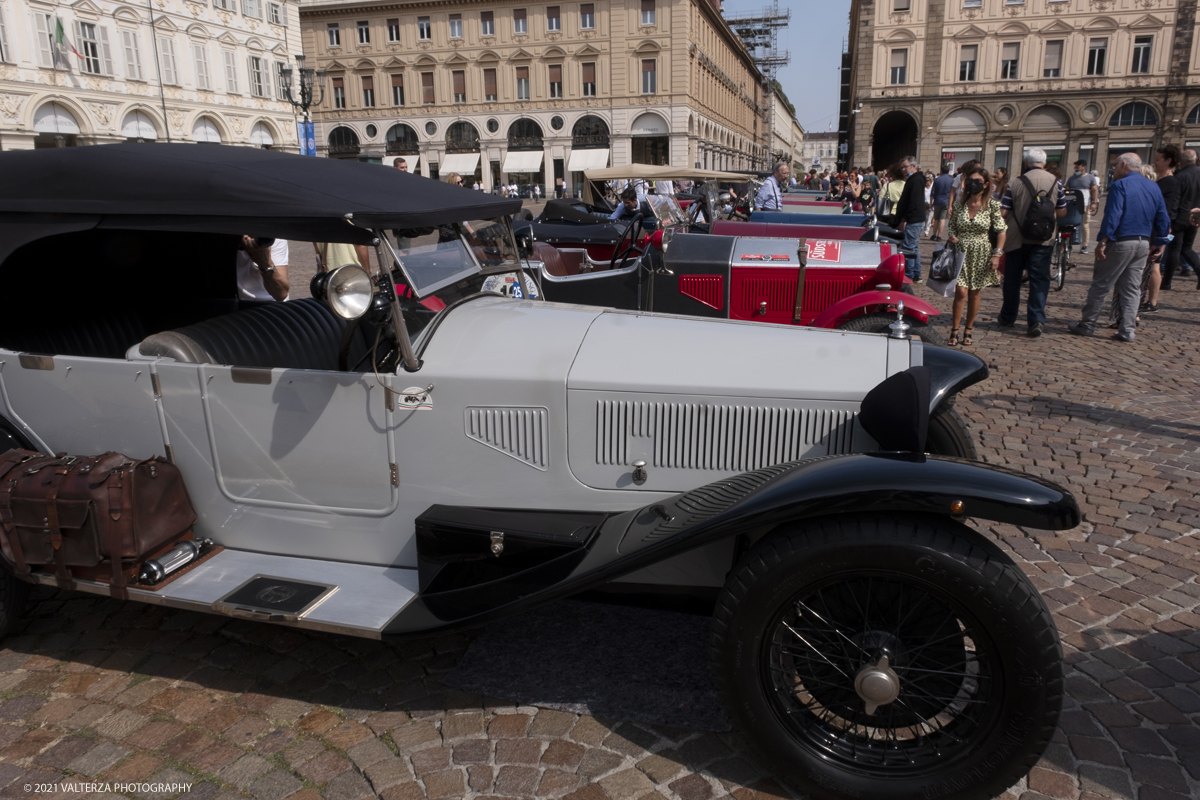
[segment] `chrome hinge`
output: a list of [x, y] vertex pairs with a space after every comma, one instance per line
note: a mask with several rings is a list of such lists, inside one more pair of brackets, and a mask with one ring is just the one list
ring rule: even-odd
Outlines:
[[492, 531], [490, 534], [490, 554], [494, 557], [501, 555], [504, 550], [504, 532]]
[[390, 463], [389, 465], [391, 486], [399, 487], [399, 482], [398, 465], [395, 463]]
[[172, 445], [169, 444], [165, 445], [167, 459], [171, 464], [176, 464], [175, 457]]
[[161, 385], [159, 376], [155, 373], [150, 374], [153, 392], [154, 397], [162, 397]]
[[393, 391], [390, 387], [385, 387], [384, 391], [385, 397], [385, 407], [387, 411], [393, 411], [395, 404], [395, 397], [397, 393]]

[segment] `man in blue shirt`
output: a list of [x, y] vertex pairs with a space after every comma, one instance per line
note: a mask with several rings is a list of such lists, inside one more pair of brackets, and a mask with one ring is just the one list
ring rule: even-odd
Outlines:
[[1099, 230], [1093, 278], [1083, 310], [1081, 321], [1068, 326], [1072, 334], [1086, 336], [1093, 335], [1103, 303], [1116, 286], [1116, 299], [1121, 309], [1121, 327], [1112, 338], [1124, 342], [1132, 342], [1135, 337], [1135, 324], [1140, 298], [1142, 274], [1149, 255], [1161, 253], [1171, 226], [1162, 194], [1155, 184], [1140, 174], [1141, 160], [1136, 154], [1126, 153], [1119, 156], [1113, 170], [1113, 182], [1110, 187], [1104, 217]]
[[621, 199], [616, 208], [609, 217], [610, 220], [616, 220], [633, 217], [639, 212], [639, 200], [637, 190], [632, 186], [627, 186], [622, 192], [620, 196]]
[[783, 187], [787, 186], [790, 170], [789, 165], [785, 162], [779, 162], [775, 167], [772, 176], [767, 179], [760, 189], [756, 197], [755, 205], [758, 210], [771, 211], [782, 211], [782, 201]]
[[947, 224], [949, 199], [954, 180], [950, 175], [952, 164], [947, 162], [941, 165], [941, 173], [933, 182], [931, 190], [931, 204], [933, 208], [933, 219], [930, 239], [935, 242], [940, 241], [942, 232]]

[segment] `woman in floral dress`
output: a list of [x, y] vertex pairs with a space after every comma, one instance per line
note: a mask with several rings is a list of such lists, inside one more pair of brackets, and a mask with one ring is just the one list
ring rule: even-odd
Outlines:
[[[963, 345], [973, 345], [972, 333], [979, 306], [981, 289], [990, 286], [999, 286], [1001, 282], [997, 269], [1003, 252], [1007, 226], [1002, 216], [1000, 203], [990, 196], [990, 176], [984, 167], [976, 167], [964, 176], [961, 191], [950, 215], [947, 243], [966, 256], [957, 284], [952, 311], [952, 331], [947, 343], [952, 346], [959, 344], [959, 323], [966, 300], [967, 312], [962, 341]], [[997, 237], [994, 246], [990, 238], [993, 234]]]

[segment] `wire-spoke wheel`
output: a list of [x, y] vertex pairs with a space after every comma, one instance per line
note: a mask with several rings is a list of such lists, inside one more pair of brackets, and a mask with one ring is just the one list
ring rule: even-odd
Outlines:
[[1062, 700], [1061, 651], [1052, 618], [1033, 585], [1002, 551], [963, 525], [941, 517], [850, 515], [819, 520], [769, 535], [753, 547], [734, 571], [718, 603], [711, 636], [718, 686], [734, 724], [780, 775], [817, 797], [956, 798], [991, 799], [1022, 777], [1037, 762], [1054, 732]]
[[1055, 245], [1050, 266], [1050, 272], [1051, 284], [1056, 291], [1063, 290], [1065, 283], [1065, 275], [1069, 268], [1069, 245], [1060, 237]]

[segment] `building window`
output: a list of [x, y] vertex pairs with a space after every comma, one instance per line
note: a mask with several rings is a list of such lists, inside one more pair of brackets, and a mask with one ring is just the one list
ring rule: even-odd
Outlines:
[[122, 43], [126, 64], [125, 78], [142, 81], [142, 71], [137, 33], [130, 30], [121, 30]]
[[966, 8], [982, 8], [982, 0], [964, 0], [963, 7]]
[[494, 21], [494, 11], [483, 11], [480, 16], [481, 24], [481, 36], [495, 36]]
[[527, 34], [527, 26], [526, 9], [514, 9], [513, 13], [514, 29], [514, 34]]
[[432, 40], [430, 17], [418, 17], [418, 38], [422, 41], [428, 41]]
[[400, 42], [400, 27], [398, 18], [386, 19], [388, 35], [388, 42], [395, 43]]
[[978, 45], [963, 45], [960, 50], [959, 74], [958, 81], [976, 81], [977, 71], [977, 63]]
[[373, 108], [375, 105], [375, 99], [373, 81], [373, 76], [361, 76], [363, 103], [363, 108]]
[[158, 41], [161, 66], [162, 83], [178, 86], [179, 80], [174, 40], [169, 38], [160, 38]]
[[370, 43], [370, 25], [369, 21], [359, 21], [356, 23], [357, 33], [357, 40], [359, 45], [366, 45]]
[[237, 10], [235, 0], [213, 0], [213, 7], [231, 11]]
[[891, 51], [890, 58], [890, 67], [889, 82], [893, 85], [905, 85], [907, 82], [907, 57], [908, 53], [907, 49], [896, 49]]
[[911, 10], [911, 0], [894, 0], [893, 11], [896, 12], [907, 12]]
[[517, 95], [517, 100], [527, 100], [530, 98], [529, 71], [529, 67], [518, 67], [515, 71], [516, 75]]
[[248, 60], [251, 95], [258, 97], [267, 97], [267, 77], [263, 59], [255, 56], [250, 56]]
[[422, 92], [422, 102], [426, 105], [432, 105], [435, 103], [434, 82], [434, 74], [431, 72], [421, 72]]
[[488, 68], [483, 70], [484, 85], [485, 91], [485, 102], [497, 102], [497, 71], [493, 68]]
[[196, 79], [196, 88], [204, 90], [211, 90], [211, 81], [209, 64], [207, 56], [207, 46], [193, 43], [192, 50]]
[[105, 33], [102, 29], [98, 30], [97, 26], [90, 23], [76, 22], [77, 39], [80, 41], [82, 61], [81, 67], [83, 71], [92, 74], [106, 74], [102, 67], [101, 54], [101, 45], [106, 49], [108, 45], [107, 36], [101, 43], [101, 34]]
[[450, 38], [455, 39], [461, 39], [463, 35], [462, 14], [449, 14], [449, 22]]
[[286, 101], [289, 95], [289, 85], [285, 77], [283, 70], [287, 66], [284, 62], [276, 61], [274, 64], [274, 74], [277, 92], [277, 100]]
[[391, 74], [392, 100], [394, 106], [404, 106], [404, 95], [403, 74]]
[[1064, 44], [1063, 40], [1046, 41], [1046, 47], [1043, 74], [1043, 78], [1057, 78], [1061, 77]]
[[656, 71], [656, 59], [646, 59], [641, 61], [642, 87], [642, 94], [655, 94], [657, 90]]
[[1185, 124], [1190, 125], [1200, 125], [1200, 105], [1197, 105], [1190, 111], [1185, 120]]
[[1108, 42], [1107, 38], [1090, 39], [1087, 67], [1087, 75], [1096, 76], [1100, 76], [1105, 75], [1107, 47]]
[[1150, 64], [1153, 36], [1148, 35], [1144, 36], [1136, 36], [1134, 40], [1133, 53], [1133, 57], [1131, 69], [1131, 73], [1138, 74], [1145, 74], [1150, 72]]
[[561, 31], [561, 27], [560, 6], [549, 6], [546, 11], [547, 23], [547, 30], [553, 32], [557, 32]]
[[592, 62], [582, 64], [583, 97], [592, 97], [596, 96], [596, 64]]
[[549, 75], [549, 85], [550, 97], [553, 99], [562, 99], [563, 95], [562, 80], [562, 65], [549, 65], [548, 69]]
[[466, 103], [465, 77], [465, 71], [459, 70], [452, 71], [453, 99], [453, 103]]
[[1002, 80], [1017, 80], [1019, 71], [1019, 58], [1020, 44], [1014, 42], [1002, 43], [1002, 53], [1001, 74], [1000, 76]]
[[655, 0], [641, 0], [641, 25], [646, 26], [656, 25]]
[[242, 0], [243, 16], [252, 17], [258, 19], [262, 19], [261, 0]]
[[340, 47], [340, 29], [338, 23], [327, 23], [327, 41], [329, 47]]
[[333, 96], [334, 109], [346, 109], [344, 82], [344, 78], [332, 78]]
[[1158, 124], [1158, 117], [1153, 108], [1143, 102], [1131, 102], [1120, 107], [1111, 117], [1109, 125], [1113, 127], [1154, 126]]
[[268, 4], [268, 8], [269, 22], [276, 25], [282, 26], [286, 26], [286, 19], [284, 15], [280, 4], [272, 2]]
[[239, 89], [236, 62], [236, 56], [233, 50], [222, 50], [222, 58], [226, 81], [226, 89], [227, 93], [235, 94], [239, 93]]
[[595, 28], [594, 4], [582, 4], [580, 7], [580, 15], [581, 19], [580, 28], [586, 30], [590, 30]]

